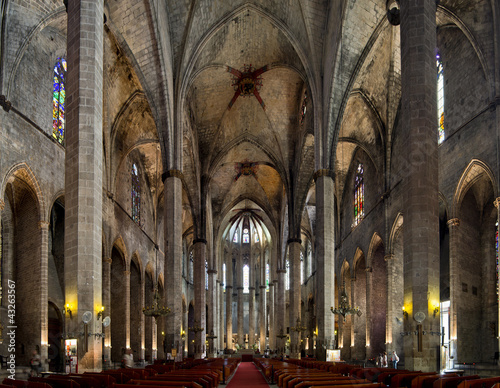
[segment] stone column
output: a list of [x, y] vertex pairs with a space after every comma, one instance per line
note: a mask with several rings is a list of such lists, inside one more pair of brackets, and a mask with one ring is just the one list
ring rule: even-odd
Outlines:
[[141, 303], [141, 307], [140, 312], [141, 310], [140, 323], [140, 341], [141, 345], [140, 352], [140, 358], [141, 360], [145, 360], [145, 350], [146, 332], [145, 328], [146, 328], [145, 316], [142, 312], [145, 307], [145, 280], [144, 276], [141, 276], [141, 299], [140, 297]]
[[[494, 202], [494, 206], [496, 207], [497, 211], [497, 232], [500, 237], [499, 229], [500, 227], [500, 197], [497, 197]], [[500, 131], [500, 109], [497, 109], [497, 115], [498, 121], [497, 119], [498, 125], [497, 127]], [[497, 325], [497, 338], [499, 341], [499, 349], [500, 347], [500, 325]], [[500, 257], [500, 252], [498, 251], [500, 248], [500, 243], [497, 249], [496, 253], [497, 257]], [[497, 266], [497, 273], [496, 277], [500, 279], [499, 269]], [[500, 321], [500, 305], [499, 303], [498, 311], [499, 323]], [[450, 258], [450, 269], [451, 267], [451, 257]], [[451, 236], [450, 237], [450, 247], [451, 245]], [[500, 154], [498, 157], [500, 158]], [[455, 359], [457, 359], [456, 356]], [[451, 330], [450, 333], [451, 335]], [[451, 231], [450, 234], [451, 235]], [[451, 252], [450, 255], [451, 256]]]
[[[356, 358], [355, 353], [355, 346], [356, 342], [355, 333], [355, 322], [357, 318], [354, 314], [350, 315], [351, 319], [351, 337], [350, 341], [351, 351], [351, 357]], [[351, 307], [355, 307], [355, 305], [354, 301], [356, 300], [355, 295], [355, 291], [356, 285], [355, 283], [356, 279], [353, 275], [353, 277], [351, 277], [351, 295], [349, 296], [350, 300], [350, 303], [349, 303]]]
[[255, 287], [249, 287], [249, 348], [252, 348], [255, 342]]
[[233, 331], [232, 323], [233, 319], [232, 307], [233, 289], [233, 263], [232, 254], [231, 252], [227, 258], [226, 265], [226, 289], [225, 293], [226, 297], [226, 349], [233, 349], [232, 341]]
[[[286, 303], [286, 294], [285, 290], [286, 286], [285, 281], [286, 273], [286, 269], [277, 269], [278, 284], [276, 300], [276, 309], [275, 314], [276, 318], [275, 323], [277, 336], [282, 330], [283, 334], [287, 334], [287, 329], [285, 317]], [[279, 351], [284, 351], [286, 338], [281, 339], [277, 339], [277, 347], [281, 350]]]
[[276, 324], [275, 298], [277, 286], [277, 280], [271, 281], [269, 287], [268, 297], [269, 307], [269, 314], [265, 314], [269, 316], [269, 320], [267, 323], [267, 328], [269, 332], [269, 348], [274, 351], [277, 349], [277, 338], [276, 336], [278, 333], [276, 329], [277, 323]]
[[224, 318], [224, 310], [223, 312], [225, 297], [224, 286], [222, 282], [220, 282], [219, 285], [219, 310], [218, 308], [219, 314], [219, 330], [218, 334], [219, 338], [219, 344], [218, 349], [222, 351], [225, 347], [224, 340], [225, 331]]
[[[65, 246], [64, 250], [65, 294], [66, 303], [72, 304], [75, 308], [73, 320], [66, 320], [66, 333], [78, 333], [83, 332], [82, 316], [85, 311], [93, 312], [93, 320], [89, 323], [91, 332], [101, 332], [101, 325], [96, 325], [95, 313], [96, 307], [102, 305], [101, 277], [102, 273], [102, 233], [103, 143], [102, 134], [103, 58], [104, 0], [72, 0], [68, 3], [67, 32], [67, 56], [68, 70], [67, 74], [66, 125], [65, 142], [66, 148], [65, 171]], [[102, 343], [95, 335], [78, 341], [79, 372], [102, 369]]]
[[266, 298], [267, 294], [265, 285], [260, 285], [259, 302], [259, 333], [260, 341], [259, 346], [262, 354], [266, 348], [266, 310], [267, 312], [266, 305]]
[[[302, 327], [301, 316], [301, 293], [300, 270], [301, 266], [300, 263], [301, 241], [300, 239], [289, 239], [288, 242], [289, 257], [290, 263], [290, 285], [289, 296], [290, 308], [289, 315], [290, 337], [291, 341], [290, 352], [290, 357], [295, 359], [300, 358], [300, 347], [301, 335], [299, 330], [296, 326], [299, 322]], [[296, 327], [297, 330], [292, 330], [291, 327]]]
[[458, 264], [459, 260], [458, 255], [459, 230], [460, 220], [457, 218], [452, 218], [447, 223], [449, 230], [449, 256], [450, 278], [450, 300], [449, 319], [450, 325], [449, 329], [450, 343], [450, 351], [449, 355], [456, 361], [458, 358], [458, 349], [457, 345], [458, 331], [458, 311], [457, 306], [461, 295], [460, 284], [460, 269]]
[[316, 278], [317, 276], [316, 287], [317, 303], [316, 307], [317, 327], [318, 331], [316, 351], [316, 357], [320, 360], [326, 360], [326, 353], [325, 349], [334, 349], [335, 345], [335, 316], [331, 313], [330, 308], [335, 305], [335, 258], [334, 254], [335, 250], [334, 239], [334, 188], [333, 171], [322, 169], [315, 172], [316, 190], [317, 223], [316, 242], [316, 259], [317, 265]]
[[[125, 324], [126, 347], [128, 350], [130, 347], [130, 336], [131, 332], [130, 317], [130, 283], [131, 273], [128, 269], [124, 271], [125, 293], [124, 297], [125, 307], [125, 320], [124, 324]], [[128, 264], [127, 268], [130, 268]]]
[[[110, 316], [111, 312], [111, 268], [112, 258], [104, 258], [103, 261], [103, 268], [102, 291], [102, 304], [105, 308], [103, 317]], [[103, 355], [105, 361], [111, 361], [111, 325], [107, 326], [109, 327], [104, 328], [104, 346]]]
[[[216, 326], [217, 304], [217, 283], [216, 285], [217, 270], [213, 269], [208, 269], [208, 288], [207, 303], [208, 307], [207, 326], [207, 335], [216, 335]], [[215, 348], [217, 347], [217, 343], [216, 339], [209, 339], [209, 349], [207, 349], [207, 357], [216, 357]]]
[[[404, 273], [405, 289], [404, 304], [413, 319], [425, 313], [425, 320], [420, 324], [411, 318], [408, 322], [409, 330], [415, 330], [419, 333], [439, 331], [439, 314], [433, 317], [434, 305], [439, 303], [440, 296], [439, 289], [440, 260], [439, 251], [438, 159], [437, 110], [436, 79], [436, 2], [425, 0], [401, 1], [401, 22], [400, 26], [401, 44], [402, 139], [402, 143], [405, 160], [402, 189], [403, 195], [402, 205], [404, 220]], [[420, 335], [405, 336], [405, 368], [412, 370], [435, 371], [439, 355], [439, 335]]]
[[[183, 356], [182, 342], [181, 338], [182, 322], [182, 283], [182, 261], [183, 257], [182, 244], [182, 173], [178, 170], [170, 170], [162, 175], [164, 186], [164, 218], [165, 222], [164, 231], [164, 238], [166, 250], [166, 254], [164, 266], [165, 270], [165, 279], [172, 279], [175, 281], [167, 281], [164, 289], [165, 293], [166, 305], [172, 311], [166, 317], [165, 339], [167, 346], [167, 352], [174, 348], [177, 349], [176, 361], [181, 361]], [[203, 269], [203, 276], [206, 271]], [[188, 328], [183, 328], [186, 332]]]
[[42, 362], [42, 367], [44, 370], [48, 370], [48, 253], [49, 229], [50, 223], [46, 221], [39, 221], [40, 233], [40, 242], [41, 240], [40, 249], [40, 298], [41, 314], [40, 318], [41, 322], [40, 355]]
[[[245, 343], [244, 340], [244, 315], [243, 292], [243, 287], [238, 285], [237, 290], [237, 325], [238, 343], [241, 349], [242, 348], [243, 348]], [[237, 277], [240, 278], [240, 276]], [[238, 283], [241, 284], [241, 282]]]
[[203, 239], [196, 239], [193, 241], [194, 249], [194, 312], [195, 320], [200, 327], [205, 329], [204, 331], [198, 332], [195, 335], [195, 359], [200, 359], [204, 358], [206, 350], [205, 347], [206, 333], [206, 300], [205, 277], [206, 246], [207, 241]]
[[[366, 308], [364, 313], [366, 314], [366, 359], [374, 358], [375, 354], [373, 352], [371, 345], [371, 327], [372, 329], [371, 320], [371, 304], [370, 302], [373, 294], [372, 292], [372, 288], [373, 272], [371, 267], [366, 267]], [[386, 336], [386, 341], [388, 341], [387, 338], [390, 338]], [[385, 322], [389, 323], [389, 320]], [[389, 327], [389, 324], [385, 326]]]

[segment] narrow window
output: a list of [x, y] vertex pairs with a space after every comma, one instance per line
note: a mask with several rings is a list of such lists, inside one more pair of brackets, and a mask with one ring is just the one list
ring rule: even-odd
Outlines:
[[289, 290], [290, 288], [290, 264], [288, 258], [286, 261], [286, 266], [285, 283], [285, 290]]
[[194, 258], [193, 251], [191, 251], [189, 257], [189, 282], [192, 283], [193, 283], [194, 277]]
[[249, 231], [246, 227], [243, 231], [242, 240], [243, 243], [248, 243], [250, 242]]
[[208, 282], [209, 284], [208, 275], [208, 263], [209, 262], [205, 261], [205, 289], [208, 290]]
[[249, 293], [249, 267], [246, 263], [243, 267], [243, 293]]
[[254, 242], [257, 243], [260, 241], [259, 238], [259, 236], [257, 230], [255, 230], [254, 235]]
[[308, 272], [308, 276], [311, 276], [312, 274], [312, 247], [310, 241], [308, 242], [307, 251], [307, 256]]
[[444, 122], [444, 75], [442, 61], [438, 52], [436, 56], [437, 72], [437, 102], [438, 124], [438, 144], [440, 144], [444, 141], [445, 137]]
[[358, 225], [364, 216], [364, 186], [363, 171], [364, 173], [363, 165], [360, 163], [358, 166], [355, 178], [354, 191], [354, 226]]
[[269, 263], [266, 263], [266, 292], [269, 292], [270, 273], [270, 268]]
[[233, 237], [233, 243], [237, 243], [238, 241], [238, 233], [236, 230]]
[[224, 262], [222, 267], [223, 279], [223, 290], [225, 293], [226, 289], [226, 265]]
[[302, 125], [305, 119], [306, 114], [307, 98], [307, 89], [304, 93], [301, 107], [300, 116], [300, 125]]
[[304, 282], [304, 256], [302, 250], [300, 253], [300, 278], [301, 276], [300, 283], [303, 284]]
[[64, 141], [65, 121], [65, 86], [67, 66], [66, 60], [59, 57], [54, 68], [53, 85], [53, 137], [62, 145]]
[[132, 213], [132, 219], [139, 225], [141, 224], [140, 213], [141, 194], [140, 189], [140, 183], [139, 181], [138, 170], [135, 162], [132, 166], [131, 179], [132, 183], [131, 185]]

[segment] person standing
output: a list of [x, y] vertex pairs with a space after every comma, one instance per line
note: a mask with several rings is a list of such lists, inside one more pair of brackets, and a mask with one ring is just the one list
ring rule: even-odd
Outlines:
[[387, 352], [383, 352], [382, 365], [382, 367], [387, 368], [388, 366], [388, 361]]
[[396, 369], [397, 369], [397, 365], [399, 361], [399, 358], [395, 350], [392, 353], [391, 359], [393, 364], [393, 368]]

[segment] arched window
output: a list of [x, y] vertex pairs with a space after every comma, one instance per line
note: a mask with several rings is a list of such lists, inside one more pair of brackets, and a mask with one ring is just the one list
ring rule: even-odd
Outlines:
[[445, 137], [444, 122], [444, 75], [442, 62], [439, 53], [436, 54], [437, 74], [437, 102], [438, 124], [438, 143], [440, 144], [444, 141]]
[[288, 258], [286, 261], [286, 266], [285, 283], [285, 290], [289, 290], [290, 288], [290, 264]]
[[225, 293], [226, 289], [226, 265], [224, 262], [222, 266], [222, 270], [223, 280], [222, 278], [223, 284], [223, 290]]
[[238, 231], [236, 230], [233, 236], [233, 243], [237, 243], [238, 241]]
[[363, 165], [359, 162], [355, 178], [354, 191], [354, 225], [356, 225], [361, 221], [364, 216], [364, 186], [363, 171], [364, 173]]
[[58, 59], [54, 68], [53, 87], [53, 136], [59, 143], [63, 144], [64, 140], [65, 122], [65, 88], [67, 65], [65, 58], [58, 58]]
[[301, 107], [300, 116], [300, 124], [302, 125], [305, 119], [306, 114], [307, 98], [307, 89], [304, 93]]
[[308, 272], [308, 276], [311, 276], [312, 274], [312, 246], [310, 241], [309, 240], [307, 247], [307, 256]]
[[304, 256], [302, 250], [300, 253], [300, 283], [303, 284], [304, 282]]
[[137, 224], [141, 225], [140, 212], [141, 195], [140, 188], [140, 183], [138, 174], [138, 170], [135, 162], [132, 166], [131, 177], [132, 185], [131, 183], [132, 214], [132, 218]]
[[249, 281], [250, 283], [249, 276], [249, 268], [248, 264], [245, 264], [243, 267], [243, 293], [249, 293]]
[[243, 231], [242, 238], [242, 242], [244, 243], [248, 243], [250, 242], [249, 231], [246, 227]]
[[206, 259], [205, 264], [205, 289], [208, 290], [208, 281], [209, 283], [208, 276], [208, 263]]
[[256, 229], [254, 232], [254, 242], [257, 243], [260, 241], [258, 232], [257, 231]]
[[269, 263], [266, 263], [266, 292], [270, 291], [269, 290], [270, 274], [270, 268]]
[[191, 251], [189, 255], [189, 282], [192, 283], [193, 283], [194, 277], [194, 258], [193, 251]]

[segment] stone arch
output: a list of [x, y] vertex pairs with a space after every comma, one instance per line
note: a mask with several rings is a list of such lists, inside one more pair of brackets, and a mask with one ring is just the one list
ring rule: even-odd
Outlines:
[[402, 231], [403, 223], [403, 215], [400, 211], [396, 217], [391, 229], [388, 247], [389, 245], [389, 250], [388, 255], [393, 256], [394, 255], [395, 243], [399, 236], [399, 235]]

